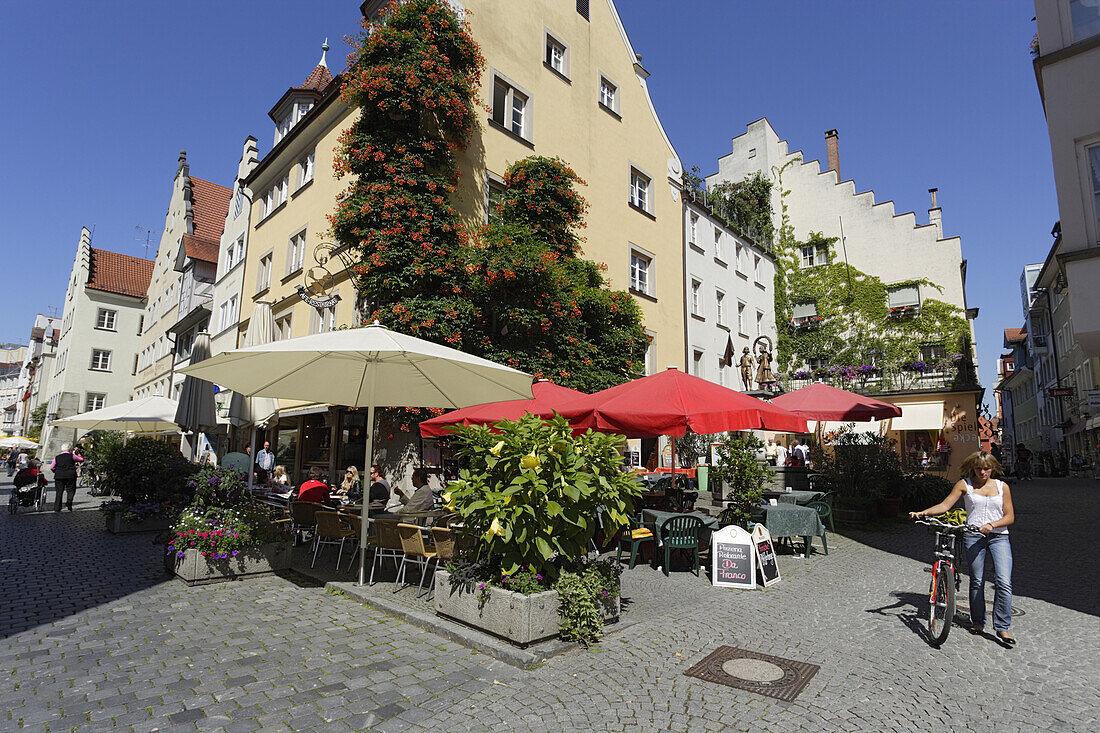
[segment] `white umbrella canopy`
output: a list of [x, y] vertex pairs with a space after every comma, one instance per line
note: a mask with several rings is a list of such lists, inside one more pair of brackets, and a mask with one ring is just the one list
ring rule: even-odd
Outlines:
[[178, 402], [162, 396], [151, 396], [59, 419], [53, 420], [50, 425], [87, 430], [126, 430], [141, 433], [152, 433], [180, 429], [175, 420]]
[[[278, 399], [270, 397], [247, 397], [243, 394], [235, 391], [231, 399], [229, 413], [230, 423], [239, 428], [249, 425], [265, 427], [276, 419], [279, 407]], [[266, 302], [258, 302], [254, 308], [250, 318], [244, 347], [260, 346], [274, 341], [274, 328], [271, 304]]]
[[[377, 322], [367, 327], [316, 334], [227, 352], [181, 369], [182, 373], [213, 381], [246, 395], [268, 396], [368, 408], [365, 466], [372, 464], [374, 413], [375, 407], [464, 407], [499, 400], [532, 398], [532, 377], [526, 373], [451, 348], [386, 329]], [[364, 581], [366, 539], [369, 514], [369, 487], [363, 501], [359, 583]]]
[[38, 448], [40, 444], [22, 436], [7, 436], [0, 438], [0, 448]]

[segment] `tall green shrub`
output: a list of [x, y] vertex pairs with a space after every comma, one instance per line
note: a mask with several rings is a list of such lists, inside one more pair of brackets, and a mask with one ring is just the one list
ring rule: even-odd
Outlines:
[[716, 479], [728, 485], [730, 490], [726, 497], [728, 507], [734, 511], [736, 522], [743, 525], [749, 520], [751, 509], [760, 504], [764, 485], [773, 475], [772, 471], [756, 459], [757, 451], [763, 447], [763, 443], [752, 433], [729, 433], [716, 447], [717, 465], [712, 469]]
[[186, 486], [195, 468], [180, 452], [177, 446], [149, 437], [136, 437], [114, 450], [105, 463], [105, 488], [128, 505], [159, 503], [182, 507], [190, 501], [191, 493]]

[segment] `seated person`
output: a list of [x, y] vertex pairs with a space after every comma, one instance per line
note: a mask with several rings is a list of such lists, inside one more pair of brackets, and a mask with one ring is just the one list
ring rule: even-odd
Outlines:
[[298, 492], [297, 501], [303, 501], [324, 504], [329, 500], [329, 488], [327, 484], [320, 480], [322, 475], [321, 467], [316, 466], [312, 466], [309, 472], [309, 479], [301, 485]]
[[412, 476], [413, 491], [408, 493], [395, 486], [395, 491], [400, 497], [403, 507], [398, 511], [402, 513], [422, 512], [431, 510], [435, 500], [427, 481], [427, 472], [423, 469], [415, 469]]
[[279, 491], [285, 491], [284, 487], [289, 484], [289, 478], [285, 468], [285, 466], [279, 465], [275, 467], [273, 475], [275, 484], [274, 488]]
[[354, 500], [362, 498], [362, 491], [357, 468], [354, 466], [349, 466], [346, 470], [344, 479], [340, 486], [335, 489], [333, 496], [341, 499]]
[[371, 483], [369, 496], [370, 508], [373, 511], [382, 511], [389, 512], [393, 511], [393, 502], [391, 495], [389, 484], [384, 475], [384, 471], [378, 464], [372, 464], [370, 468], [370, 475]]
[[39, 464], [37, 460], [33, 459], [29, 459], [27, 466], [19, 470], [14, 476], [13, 483], [16, 488], [20, 488], [36, 484], [40, 488], [46, 486], [48, 482], [45, 476], [39, 469]]

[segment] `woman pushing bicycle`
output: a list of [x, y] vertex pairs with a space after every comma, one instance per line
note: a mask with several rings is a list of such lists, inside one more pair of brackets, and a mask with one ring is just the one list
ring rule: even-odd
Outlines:
[[1008, 631], [1011, 623], [1011, 586], [1012, 556], [1007, 527], [1014, 523], [1014, 512], [1009, 486], [993, 476], [1003, 474], [1003, 467], [989, 452], [981, 451], [969, 455], [960, 466], [962, 478], [943, 501], [922, 511], [909, 513], [912, 518], [942, 514], [951, 509], [961, 496], [964, 500], [968, 524], [979, 527], [978, 533], [966, 533], [963, 538], [970, 570], [969, 598], [971, 623], [970, 633], [982, 633], [985, 621], [985, 603], [984, 590], [985, 560], [987, 553], [992, 557], [994, 568], [994, 586], [993, 627], [999, 640], [1008, 646], [1017, 643]]

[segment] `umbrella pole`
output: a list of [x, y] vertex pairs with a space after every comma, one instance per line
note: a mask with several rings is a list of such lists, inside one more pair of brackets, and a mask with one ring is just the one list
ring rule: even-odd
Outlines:
[[249, 453], [250, 461], [254, 464], [249, 466], [248, 475], [248, 492], [251, 497], [254, 484], [255, 474], [254, 467], [255, 459], [253, 456], [255, 455], [256, 433], [255, 425], [253, 424], [250, 429], [250, 444], [251, 448]]
[[368, 377], [369, 382], [367, 418], [366, 423], [366, 442], [364, 468], [366, 479], [363, 483], [364, 494], [362, 502], [361, 517], [361, 533], [359, 545], [360, 556], [359, 571], [359, 587], [365, 585], [365, 562], [368, 531], [370, 496], [370, 487], [366, 485], [369, 481], [373, 455], [373, 446], [376, 374], [377, 368], [373, 365], [369, 365], [370, 373]]

